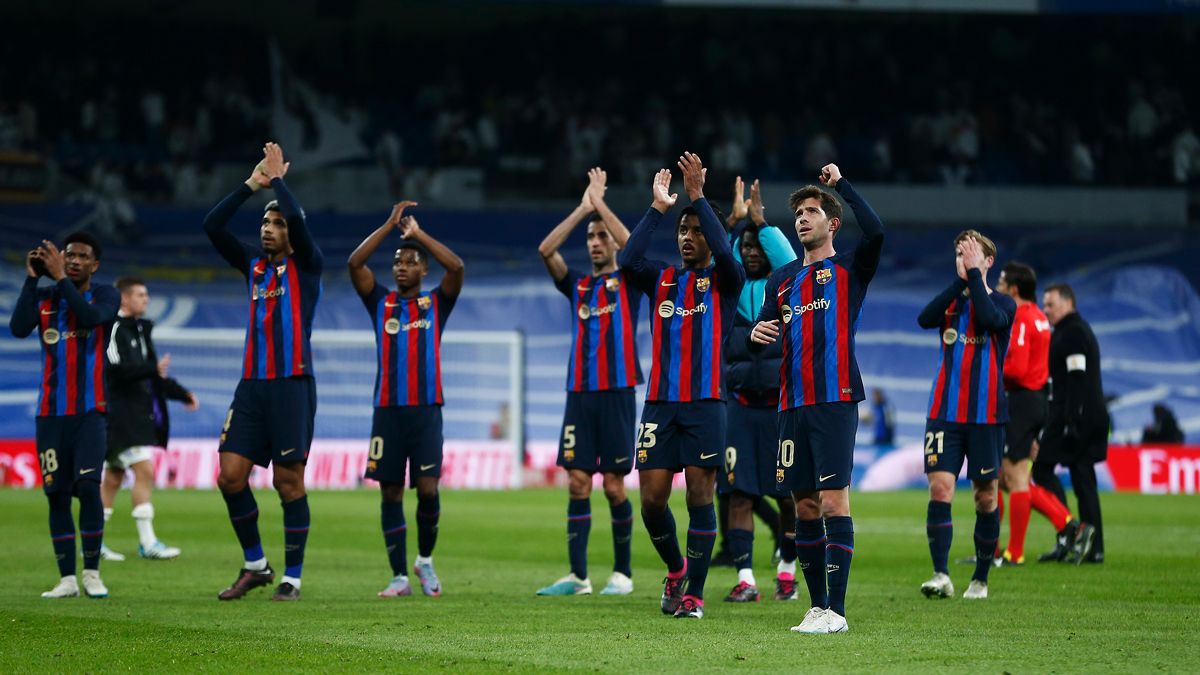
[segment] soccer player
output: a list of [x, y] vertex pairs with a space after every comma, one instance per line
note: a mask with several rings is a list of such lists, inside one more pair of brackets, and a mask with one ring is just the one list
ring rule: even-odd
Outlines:
[[1001, 525], [997, 505], [998, 481], [1009, 413], [1004, 390], [1003, 364], [1016, 305], [1010, 296], [990, 290], [985, 279], [996, 257], [994, 242], [972, 229], [960, 233], [954, 241], [957, 279], [922, 310], [917, 321], [922, 328], [939, 330], [942, 352], [930, 397], [925, 436], [925, 468], [930, 488], [926, 530], [935, 575], [920, 588], [927, 597], [952, 597], [955, 591], [948, 572], [948, 557], [953, 535], [951, 507], [956, 481], [965, 459], [973, 486], [976, 514], [975, 532], [976, 558], [975, 572], [963, 597], [967, 599], [986, 599], [988, 574], [993, 562]]
[[[402, 213], [417, 203], [406, 201], [395, 204], [388, 219], [357, 247], [348, 260], [350, 278], [372, 320], [376, 339], [378, 363], [370, 446], [365, 477], [379, 482], [381, 491], [381, 524], [393, 577], [379, 597], [411, 596], [411, 589], [406, 572], [406, 524], [403, 507], [404, 480], [407, 465], [410, 485], [417, 490], [418, 552], [413, 569], [426, 596], [441, 596], [442, 589], [431, 559], [439, 530], [440, 501], [438, 487], [443, 458], [443, 430], [440, 344], [446, 322], [463, 287], [464, 263], [457, 255], [422, 229], [415, 218]], [[393, 254], [391, 270], [396, 289], [392, 292], [377, 284], [367, 261], [395, 229], [405, 242]], [[440, 285], [431, 291], [422, 291], [422, 281], [428, 273], [430, 254], [446, 270]]]
[[741, 292], [726, 351], [729, 396], [724, 470], [718, 474], [718, 490], [729, 498], [730, 520], [728, 534], [733, 561], [738, 573], [738, 581], [725, 600], [731, 602], [756, 602], [760, 596], [753, 570], [754, 512], [756, 504], [771, 496], [778, 502], [783, 519], [775, 597], [778, 601], [795, 599], [795, 507], [790, 494], [776, 491], [775, 460], [778, 445], [777, 410], [779, 399], [779, 375], [783, 352], [778, 343], [761, 348], [750, 348], [749, 335], [765, 297], [767, 282], [771, 271], [794, 261], [797, 257], [785, 235], [766, 221], [758, 181], [751, 185], [750, 200], [742, 200], [743, 184], [739, 176], [735, 184], [732, 217], [739, 221], [749, 215], [750, 224], [735, 231], [734, 250], [743, 266], [747, 280]]
[[[289, 167], [277, 143], [264, 146], [264, 157], [243, 185], [221, 201], [204, 219], [204, 230], [221, 256], [247, 278], [250, 307], [243, 368], [220, 438], [218, 484], [246, 561], [233, 584], [219, 593], [219, 600], [239, 599], [255, 588], [271, 584], [276, 576], [263, 551], [258, 526], [258, 505], [247, 483], [253, 467], [273, 465], [273, 483], [282, 501], [285, 544], [285, 572], [271, 599], [289, 602], [300, 598], [301, 575], [311, 516], [303, 475], [313, 434], [316, 394], [310, 338], [313, 318], [322, 287], [323, 254], [314, 242], [307, 227], [304, 212], [282, 179]], [[258, 247], [241, 242], [226, 228], [239, 207], [259, 189], [273, 188], [276, 199], [266, 204], [259, 229]]]
[[[631, 547], [633, 512], [625, 491], [624, 478], [632, 469], [636, 406], [634, 387], [643, 381], [636, 348], [637, 317], [642, 295], [632, 290], [628, 276], [616, 267], [616, 254], [628, 241], [629, 231], [603, 201], [607, 173], [596, 167], [589, 171], [589, 186], [575, 210], [549, 233], [539, 246], [539, 253], [558, 290], [566, 296], [571, 305], [572, 340], [567, 381], [567, 399], [557, 462], [568, 474], [567, 538], [570, 573], [536, 593], [540, 595], [584, 595], [593, 592], [587, 569], [587, 550], [591, 524], [591, 495], [594, 472], [602, 472], [605, 495], [610, 505], [614, 551], [614, 569], [601, 595], [625, 595], [632, 592]], [[577, 225], [587, 218], [587, 246], [591, 264], [590, 274], [568, 268], [559, 250]]]
[[1073, 562], [1103, 563], [1104, 559], [1103, 532], [1098, 489], [1094, 463], [1106, 460], [1110, 420], [1105, 402], [1100, 368], [1101, 360], [1098, 343], [1090, 326], [1077, 312], [1073, 288], [1065, 284], [1051, 284], [1043, 295], [1045, 313], [1053, 328], [1049, 351], [1049, 370], [1051, 389], [1048, 418], [1033, 472], [1034, 480], [1055, 494], [1065, 503], [1065, 493], [1053, 469], [1056, 463], [1066, 466], [1070, 471], [1072, 486], [1077, 498], [1079, 519], [1090, 527], [1081, 525], [1074, 541], [1063, 541], [1045, 558], [1059, 560], [1068, 558]]
[[996, 290], [1011, 297], [1017, 305], [1003, 368], [1004, 384], [1010, 410], [1002, 463], [1002, 485], [1009, 494], [1010, 539], [997, 563], [1002, 566], [1018, 566], [1024, 564], [1024, 545], [1031, 509], [1035, 508], [1049, 519], [1057, 531], [1073, 543], [1080, 526], [1071, 516], [1065, 505], [1043, 487], [1030, 484], [1030, 458], [1036, 441], [1046, 423], [1047, 409], [1046, 388], [1048, 377], [1050, 334], [1050, 323], [1036, 303], [1036, 275], [1031, 267], [1012, 260], [1000, 272]]
[[[671, 171], [662, 168], [653, 179], [653, 203], [634, 230], [618, 260], [628, 279], [651, 299], [652, 367], [636, 446], [643, 521], [653, 543], [668, 570], [661, 602], [662, 611], [678, 618], [702, 618], [703, 592], [716, 532], [716, 516], [713, 506], [716, 470], [723, 462], [726, 420], [722, 352], [735, 316], [737, 300], [744, 282], [744, 271], [735, 259], [720, 218], [702, 194], [706, 172], [699, 157], [687, 151], [678, 162], [691, 205], [683, 209], [675, 231], [682, 264], [677, 267], [645, 257], [656, 229], [679, 195], [670, 193]], [[685, 476], [689, 517], [686, 560], [680, 553], [673, 514], [668, 505], [674, 475], [682, 470]]]
[[[49, 599], [79, 596], [76, 568], [75, 526], [71, 510], [71, 496], [79, 498], [79, 528], [84, 566], [82, 577], [83, 590], [90, 598], [106, 598], [109, 592], [98, 575], [104, 523], [99, 481], [106, 450], [105, 425], [106, 400], [104, 355], [108, 338], [107, 324], [115, 317], [121, 300], [112, 286], [92, 285], [92, 277], [99, 267], [102, 250], [99, 241], [89, 233], [78, 232], [66, 236], [62, 251], [47, 240], [25, 257], [26, 277], [9, 322], [12, 336], [23, 339], [38, 330], [42, 348], [42, 363], [36, 421], [36, 442], [44, 490], [49, 502], [50, 534], [60, 574], [59, 584], [41, 596]], [[38, 289], [41, 275], [55, 281], [52, 287]]]
[[[120, 308], [112, 330], [106, 354], [109, 395], [108, 430], [108, 452], [102, 487], [105, 523], [111, 518], [115, 498], [129, 469], [133, 470], [132, 511], [139, 538], [139, 556], [150, 559], [170, 559], [180, 556], [180, 548], [168, 546], [158, 539], [153, 527], [154, 509], [150, 499], [154, 480], [154, 448], [165, 448], [168, 440], [169, 422], [166, 399], [186, 402], [189, 412], [198, 409], [198, 399], [168, 374], [170, 354], [158, 358], [151, 335], [154, 323], [144, 317], [149, 301], [146, 284], [137, 277], [121, 277], [114, 283], [120, 294]], [[124, 556], [104, 546], [101, 553], [106, 560], [124, 561]]]
[[852, 209], [863, 234], [855, 248], [838, 254], [833, 241], [842, 226], [842, 203], [830, 192], [812, 184], [792, 193], [789, 199], [804, 257], [774, 271], [768, 281], [765, 300], [750, 339], [760, 346], [782, 341], [783, 353], [779, 398], [776, 488], [791, 491], [796, 507], [796, 551], [812, 604], [801, 622], [790, 630], [811, 634], [847, 632], [845, 600], [854, 547], [854, 533], [849, 498], [859, 401], [866, 399], [854, 348], [854, 337], [867, 289], [878, 267], [884, 238], [883, 222], [833, 163], [822, 167], [819, 182], [837, 192]]

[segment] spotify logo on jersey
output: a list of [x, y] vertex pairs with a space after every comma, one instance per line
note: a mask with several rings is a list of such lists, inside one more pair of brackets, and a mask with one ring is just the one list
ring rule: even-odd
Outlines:
[[674, 315], [675, 311], [675, 304], [670, 300], [664, 300], [658, 307], [658, 314], [663, 318], [668, 318]]

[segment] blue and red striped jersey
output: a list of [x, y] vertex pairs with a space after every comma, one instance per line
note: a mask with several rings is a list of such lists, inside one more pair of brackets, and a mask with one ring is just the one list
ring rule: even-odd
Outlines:
[[703, 238], [712, 252], [712, 264], [702, 269], [670, 266], [664, 262], [645, 258], [652, 236], [664, 214], [653, 208], [649, 209], [635, 228], [619, 258], [627, 278], [653, 301], [650, 310], [652, 345], [652, 366], [645, 400], [653, 402], [686, 402], [710, 399], [723, 400], [725, 396], [723, 349], [736, 316], [738, 299], [745, 281], [744, 268], [734, 258], [727, 233], [712, 208], [703, 197], [691, 203], [697, 213]]
[[780, 370], [779, 410], [830, 402], [858, 402], [866, 398], [855, 350], [855, 335], [868, 287], [878, 266], [883, 243], [883, 226], [877, 214], [854, 190], [844, 177], [836, 185], [837, 191], [852, 208], [863, 234], [855, 249], [806, 265], [801, 258], [772, 272], [767, 283], [764, 302], [757, 321], [778, 321], [783, 352]]
[[567, 274], [554, 284], [571, 302], [573, 317], [571, 351], [566, 387], [569, 392], [600, 391], [633, 387], [644, 381], [636, 347], [637, 318], [642, 295], [631, 288], [626, 275], [619, 271], [598, 275], [590, 275], [569, 269]]
[[250, 290], [249, 318], [243, 363], [243, 379], [273, 379], [314, 374], [310, 341], [314, 310], [322, 288], [320, 274], [305, 273], [295, 261], [287, 258], [274, 262], [263, 256], [250, 259], [248, 274]]
[[86, 293], [79, 291], [65, 279], [52, 287], [37, 289], [37, 279], [29, 279], [22, 290], [10, 324], [14, 335], [24, 337], [38, 329], [42, 350], [42, 363], [36, 416], [82, 415], [92, 411], [106, 412], [105, 356], [112, 322], [120, 305], [120, 294], [114, 287], [93, 285]]
[[1011, 321], [1016, 311], [1015, 300], [998, 292], [988, 293], [980, 277], [978, 292], [960, 280], [949, 289], [958, 291], [951, 295], [948, 303], [939, 301], [948, 294], [943, 294], [925, 309], [932, 315], [931, 308], [940, 312], [941, 353], [931, 393], [927, 418], [958, 423], [985, 424], [1003, 424], [1009, 420], [1007, 402], [1004, 389], [1003, 364], [1011, 333]]
[[388, 292], [378, 285], [362, 300], [373, 321], [376, 340], [378, 369], [373, 400], [375, 407], [442, 405], [444, 401], [441, 381], [440, 344], [445, 324], [456, 300], [443, 293], [440, 287], [412, 298], [401, 297], [397, 291]]

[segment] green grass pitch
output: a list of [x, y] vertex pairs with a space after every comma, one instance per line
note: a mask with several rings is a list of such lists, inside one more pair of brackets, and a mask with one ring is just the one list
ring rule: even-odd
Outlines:
[[[716, 567], [709, 576], [707, 615], [701, 622], [665, 618], [657, 608], [663, 570], [639, 521], [634, 532], [634, 595], [626, 597], [537, 598], [533, 591], [565, 573], [565, 490], [444, 493], [440, 537], [435, 559], [445, 590], [443, 597], [376, 598], [390, 576], [379, 530], [377, 493], [366, 491], [312, 493], [313, 519], [300, 603], [271, 603], [263, 590], [233, 603], [219, 603], [215, 594], [233, 580], [241, 559], [222, 501], [216, 492], [157, 492], [158, 534], [185, 551], [175, 562], [137, 560], [136, 538], [125, 491], [105, 540], [131, 559], [101, 565], [111, 598], [46, 601], [38, 596], [57, 582], [42, 495], [35, 491], [0, 490], [0, 569], [0, 671], [548, 671], [661, 672], [738, 671], [1180, 672], [1200, 670], [1200, 504], [1195, 497], [1104, 494], [1108, 562], [1098, 567], [1045, 564], [993, 571], [987, 601], [926, 600], [917, 588], [930, 574], [924, 527], [924, 493], [853, 494], [856, 549], [847, 605], [851, 631], [845, 635], [803, 636], [786, 630], [802, 618], [807, 602], [734, 605], [720, 601], [736, 581], [733, 570]], [[590, 554], [592, 584], [602, 588], [612, 559], [606, 502], [596, 493]], [[278, 571], [283, 565], [280, 509], [272, 492], [258, 492], [264, 544]], [[971, 554], [973, 517], [966, 493], [955, 503], [956, 531], [952, 559]], [[755, 564], [760, 587], [768, 592], [774, 574], [761, 524]], [[1035, 514], [1028, 541], [1031, 558], [1051, 544], [1051, 528]], [[951, 573], [960, 594], [970, 577], [970, 567], [955, 565]], [[415, 516], [408, 504], [410, 562], [415, 549]], [[673, 506], [681, 528], [687, 526], [681, 493]]]

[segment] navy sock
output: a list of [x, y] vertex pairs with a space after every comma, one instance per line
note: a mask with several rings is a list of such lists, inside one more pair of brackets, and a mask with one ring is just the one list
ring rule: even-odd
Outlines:
[[591, 506], [590, 499], [569, 499], [567, 518], [567, 536], [569, 560], [571, 573], [580, 579], [587, 579], [587, 549], [591, 526]]
[[381, 524], [386, 548], [391, 569], [394, 576], [405, 575], [407, 567], [406, 556], [406, 538], [407, 530], [402, 501], [390, 502], [384, 500], [381, 504]]
[[242, 491], [235, 493], [221, 493], [225, 501], [231, 522], [240, 545], [244, 552], [244, 557], [247, 562], [258, 560], [265, 558], [258, 528], [258, 517], [259, 513], [256, 501], [249, 487], [245, 487]]
[[825, 609], [828, 605], [826, 554], [825, 550], [827, 541], [824, 521], [820, 518], [811, 520], [796, 519], [795, 551], [798, 565], [802, 572], [809, 591], [811, 606]]
[[944, 502], [930, 500], [928, 504], [927, 519], [926, 525], [929, 549], [935, 573], [948, 574], [948, 561], [953, 535], [953, 526], [951, 514], [951, 504]]
[[285, 571], [283, 575], [299, 579], [301, 576], [310, 523], [310, 511], [306, 495], [290, 502], [282, 503], [284, 531], [285, 535]]
[[79, 524], [80, 544], [83, 560], [84, 570], [98, 570], [104, 529], [103, 508], [100, 492], [99, 483], [91, 480], [85, 480], [77, 483], [76, 490], [80, 504], [79, 515]]
[[50, 505], [49, 516], [49, 524], [52, 544], [61, 577], [76, 574], [76, 549], [75, 544], [76, 532], [71, 510], [71, 498], [69, 494], [54, 493], [48, 496]]
[[631, 562], [631, 544], [633, 524], [633, 514], [631, 502], [627, 499], [623, 502], [610, 508], [612, 523], [612, 533], [614, 549], [614, 571], [619, 572], [628, 577], [632, 577]]
[[[713, 503], [696, 507], [689, 507], [689, 527], [687, 537], [688, 575], [687, 594], [702, 599], [704, 588], [717, 532], [716, 513]], [[735, 530], [730, 530], [731, 539]]]
[[988, 579], [988, 573], [992, 565], [995, 553], [995, 549], [1000, 533], [1000, 524], [999, 511], [995, 510], [990, 513], [977, 512], [974, 535], [976, 551], [976, 568], [972, 579], [986, 583]]
[[845, 601], [851, 564], [853, 555], [854, 539], [853, 522], [850, 516], [825, 518], [828, 541], [826, 545], [826, 562], [828, 582], [829, 609], [846, 617]]
[[735, 568], [739, 570], [752, 568], [752, 556], [754, 535], [752, 530], [736, 528], [730, 528], [727, 533], [729, 545]]
[[417, 509], [418, 529], [418, 554], [423, 557], [431, 557], [436, 544], [439, 524], [440, 508], [440, 493], [435, 493], [431, 498], [419, 497]]
[[670, 573], [680, 572], [684, 567], [684, 561], [679, 549], [675, 521], [671, 511], [668, 506], [661, 513], [652, 514], [643, 508], [642, 514], [644, 526], [651, 538], [653, 544], [660, 557], [667, 566]]
[[781, 509], [781, 523], [782, 537], [779, 545], [781, 560], [786, 563], [790, 563], [795, 561], [797, 557], [796, 540], [796, 519], [794, 513], [783, 513]]

